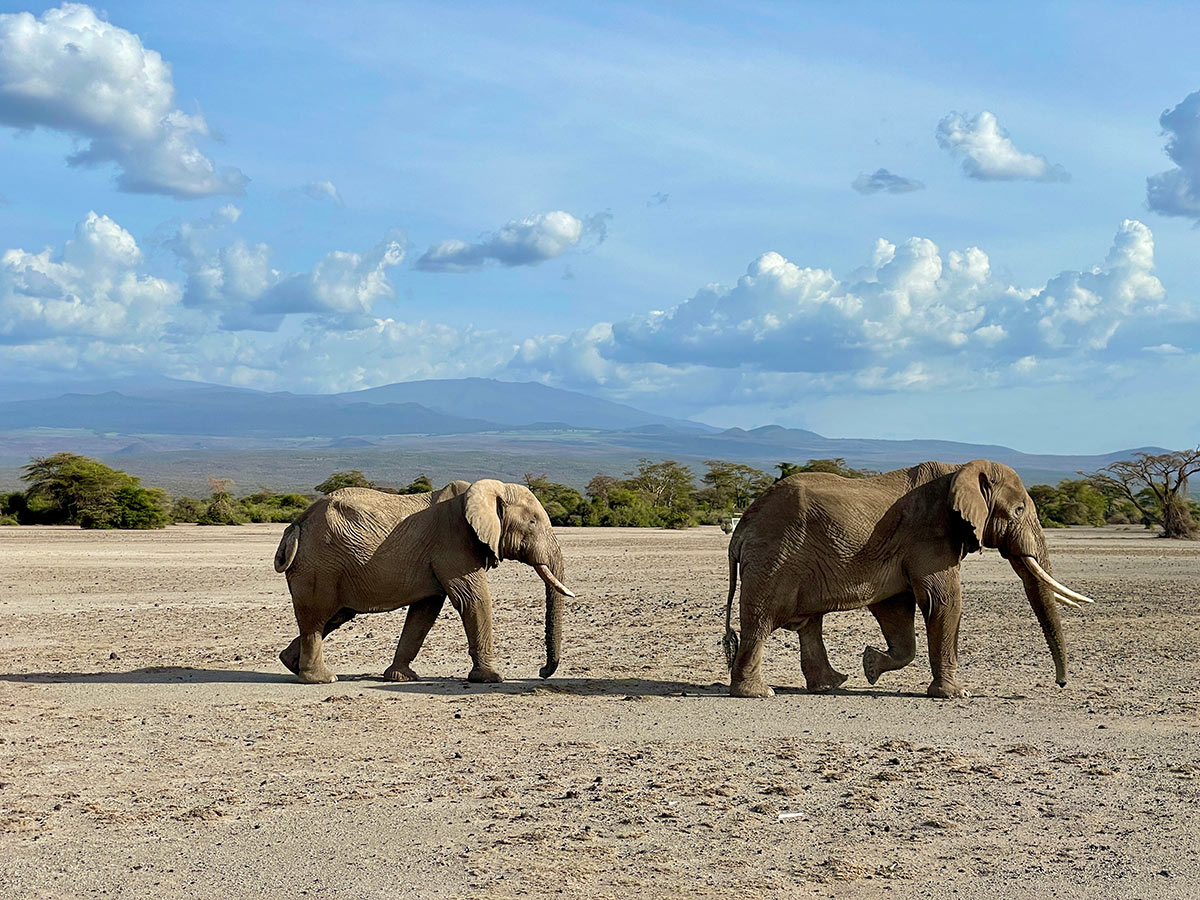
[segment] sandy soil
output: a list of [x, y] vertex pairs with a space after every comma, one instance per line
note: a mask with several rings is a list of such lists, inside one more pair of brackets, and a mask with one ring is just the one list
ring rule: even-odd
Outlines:
[[729, 699], [720, 647], [727, 538], [718, 531], [561, 530], [571, 583], [580, 595], [569, 609], [564, 663], [555, 679], [540, 682], [541, 585], [530, 570], [509, 562], [492, 575], [506, 684], [469, 686], [462, 624], [444, 613], [416, 664], [425, 681], [404, 685], [381, 682], [403, 615], [362, 616], [331, 639], [326, 656], [343, 677], [335, 686], [299, 686], [274, 658], [295, 633], [284, 580], [269, 565], [282, 526], [179, 527], [148, 534], [94, 533], [54, 528], [0, 528], [0, 894], [6, 897], [745, 897], [1095, 897], [1192, 898], [1200, 896], [1200, 546], [1163, 542], [1133, 530], [1052, 532], [1057, 574], [1100, 602], [1063, 616], [1072, 654], [1071, 683], [1055, 688], [1052, 664], [1014, 574], [994, 552], [967, 561], [961, 672], [975, 697], [951, 703], [924, 699], [928, 656], [868, 687], [859, 660], [863, 645], [881, 641], [868, 613], [848, 613], [825, 620], [831, 660], [852, 676], [842, 691], [816, 696], [803, 693], [794, 634], [777, 634], [768, 656], [768, 677], [781, 693], [772, 700]]

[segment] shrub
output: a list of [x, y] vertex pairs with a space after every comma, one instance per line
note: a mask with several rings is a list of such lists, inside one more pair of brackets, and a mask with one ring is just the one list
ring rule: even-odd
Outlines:
[[85, 510], [81, 518], [81, 527], [99, 529], [122, 529], [141, 530], [163, 528], [172, 521], [167, 511], [167, 495], [160, 489], [130, 485], [118, 490], [111, 503]]
[[344, 487], [357, 487], [376, 488], [375, 484], [367, 479], [360, 470], [346, 470], [348, 471], [335, 472], [324, 481], [313, 489], [320, 493], [327, 494]]
[[185, 496], [176, 499], [171, 508], [171, 517], [173, 522], [197, 523], [204, 513], [208, 505], [207, 501], [192, 497]]
[[257, 523], [280, 522], [291, 522], [310, 505], [309, 498], [298, 494], [276, 494], [267, 489], [261, 489], [257, 493], [241, 499], [240, 504], [242, 513], [249, 521]]
[[0, 494], [0, 515], [12, 520], [11, 524], [17, 524], [30, 516], [25, 492], [15, 491], [5, 494]]
[[423, 473], [403, 488], [399, 489], [398, 493], [406, 495], [432, 492], [434, 488], [431, 480]]
[[244, 514], [236, 500], [228, 492], [219, 492], [214, 494], [204, 511], [198, 519], [196, 524], [203, 525], [242, 525], [246, 520]]

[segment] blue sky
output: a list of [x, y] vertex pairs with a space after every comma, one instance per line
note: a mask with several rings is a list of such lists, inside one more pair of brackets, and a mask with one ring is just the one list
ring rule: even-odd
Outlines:
[[1002, 443], [1035, 451], [1099, 451], [1148, 444], [1191, 446], [1198, 440], [1200, 352], [1200, 76], [1194, 66], [1195, 5], [758, 4], [289, 4], [199, 3], [29, 6], [0, 3], [0, 381], [11, 384], [164, 375], [274, 390], [333, 392], [416, 378], [478, 376], [540, 381], [722, 425], [790, 424], [835, 436], [934, 437]]

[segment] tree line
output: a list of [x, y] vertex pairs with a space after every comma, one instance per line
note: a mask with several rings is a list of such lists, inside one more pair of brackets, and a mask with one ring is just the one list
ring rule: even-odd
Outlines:
[[[338, 471], [313, 488], [314, 494], [278, 493], [266, 488], [237, 498], [228, 479], [211, 479], [209, 497], [182, 496], [172, 500], [162, 488], [143, 486], [138, 478], [87, 457], [65, 452], [34, 459], [21, 470], [28, 489], [0, 495], [0, 525], [63, 524], [92, 528], [151, 529], [182, 522], [211, 525], [293, 521], [317, 496], [345, 487], [363, 487], [403, 494], [433, 491], [435, 485], [423, 473], [402, 488], [373, 483], [359, 470]], [[688, 528], [700, 524], [720, 524], [741, 513], [775, 481], [801, 472], [824, 472], [857, 479], [876, 472], [852, 467], [843, 458], [817, 459], [801, 464], [780, 462], [776, 474], [726, 460], [707, 460], [699, 480], [691, 467], [672, 460], [653, 461], [644, 458], [621, 478], [599, 472], [583, 490], [550, 481], [545, 474], [526, 473], [525, 481], [543, 505], [554, 525]], [[1085, 477], [1029, 487], [1044, 527], [1133, 523], [1160, 527], [1165, 536], [1191, 538], [1200, 530], [1200, 504], [1188, 497], [1188, 478], [1200, 469], [1200, 449], [1156, 455], [1140, 453]]]

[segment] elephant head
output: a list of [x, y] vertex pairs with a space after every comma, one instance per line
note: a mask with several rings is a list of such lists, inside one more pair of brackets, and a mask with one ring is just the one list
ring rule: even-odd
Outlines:
[[1056, 603], [1073, 606], [1091, 599], [1063, 585], [1052, 577], [1048, 550], [1035, 505], [1016, 472], [1007, 466], [987, 460], [976, 460], [964, 465], [950, 482], [950, 506], [960, 520], [964, 554], [986, 547], [997, 549], [1022, 580], [1028, 599], [1041, 627], [1055, 664], [1057, 683], [1062, 687], [1066, 682], [1067, 655]]
[[539, 674], [545, 679], [554, 673], [560, 661], [563, 604], [564, 597], [576, 596], [561, 582], [565, 574], [562, 553], [547, 514], [535, 495], [526, 486], [485, 479], [472, 483], [465, 493], [465, 517], [487, 552], [486, 566], [490, 568], [507, 559], [513, 559], [531, 566], [545, 583], [546, 601], [545, 635], [546, 661]]

